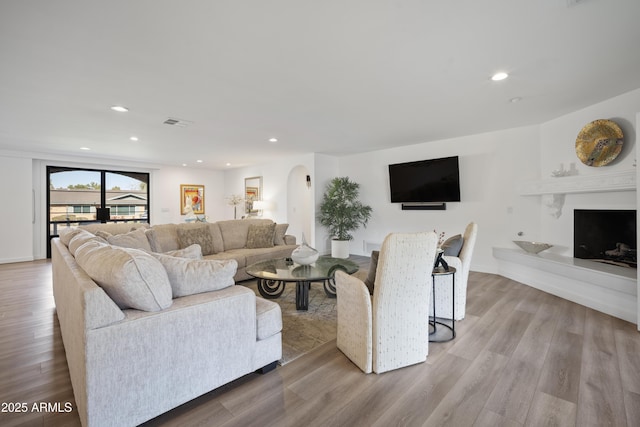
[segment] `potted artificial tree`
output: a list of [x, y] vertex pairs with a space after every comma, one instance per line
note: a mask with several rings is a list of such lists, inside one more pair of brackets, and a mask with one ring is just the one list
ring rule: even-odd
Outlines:
[[361, 226], [365, 227], [371, 216], [372, 210], [370, 206], [363, 205], [358, 199], [359, 193], [359, 184], [349, 180], [349, 177], [336, 177], [331, 180], [326, 189], [320, 207], [319, 221], [321, 225], [327, 227], [332, 238], [332, 257], [339, 258], [347, 258], [349, 255], [349, 241], [354, 238], [350, 233], [356, 230]]

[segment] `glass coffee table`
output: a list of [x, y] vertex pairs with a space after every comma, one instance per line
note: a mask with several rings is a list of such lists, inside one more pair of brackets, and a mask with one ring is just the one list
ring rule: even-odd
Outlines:
[[287, 283], [296, 283], [296, 310], [308, 310], [309, 289], [312, 282], [322, 282], [327, 296], [335, 298], [336, 295], [334, 277], [336, 271], [341, 270], [349, 274], [355, 273], [360, 268], [357, 264], [349, 260], [323, 256], [311, 265], [302, 265], [295, 263], [289, 258], [272, 259], [256, 263], [246, 267], [246, 273], [258, 279], [257, 287], [260, 295], [266, 299], [276, 299], [283, 293]]

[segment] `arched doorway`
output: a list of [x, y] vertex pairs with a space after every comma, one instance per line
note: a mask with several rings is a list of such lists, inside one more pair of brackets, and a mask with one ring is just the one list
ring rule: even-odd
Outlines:
[[313, 247], [315, 243], [314, 205], [313, 200], [313, 192], [311, 186], [310, 173], [305, 166], [300, 165], [295, 167], [290, 171], [287, 182], [287, 220], [289, 224], [288, 234], [295, 235], [299, 242], [302, 241], [302, 234], [304, 233], [308, 244]]

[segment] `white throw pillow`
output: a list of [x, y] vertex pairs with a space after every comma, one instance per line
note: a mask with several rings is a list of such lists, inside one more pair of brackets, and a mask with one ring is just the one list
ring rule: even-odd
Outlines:
[[153, 255], [157, 258], [164, 267], [169, 278], [174, 298], [205, 292], [219, 290], [234, 285], [234, 276], [237, 270], [237, 262], [234, 260], [208, 260], [204, 259], [200, 260], [174, 257], [163, 254], [154, 253]]
[[152, 251], [144, 228], [139, 228], [124, 234], [114, 234], [108, 237], [107, 238], [108, 243], [112, 245], [127, 248], [139, 249], [148, 252]]
[[176, 257], [194, 259], [202, 259], [203, 257], [201, 248], [199, 244], [193, 244], [183, 249], [179, 249], [162, 253], [165, 255]]
[[145, 311], [160, 311], [172, 305], [172, 290], [166, 271], [160, 262], [152, 256], [141, 250], [117, 247], [102, 243], [92, 241], [84, 244], [76, 251], [76, 261], [80, 266], [109, 296], [121, 309], [133, 308]]
[[93, 234], [85, 230], [79, 229], [79, 232], [74, 234], [73, 238], [69, 241], [68, 248], [71, 254], [75, 256], [77, 251], [81, 246], [90, 241], [94, 241], [102, 243], [108, 243], [104, 239]]
[[76, 227], [63, 227], [65, 228], [60, 228], [58, 231], [58, 235], [60, 239], [60, 240], [64, 245], [68, 247], [71, 240], [75, 236], [80, 233], [85, 232], [85, 231]]

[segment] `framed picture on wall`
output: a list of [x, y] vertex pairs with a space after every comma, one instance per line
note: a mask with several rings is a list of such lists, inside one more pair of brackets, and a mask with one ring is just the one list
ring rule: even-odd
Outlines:
[[180, 210], [182, 216], [192, 212], [197, 215], [205, 213], [204, 202], [204, 185], [180, 184]]

